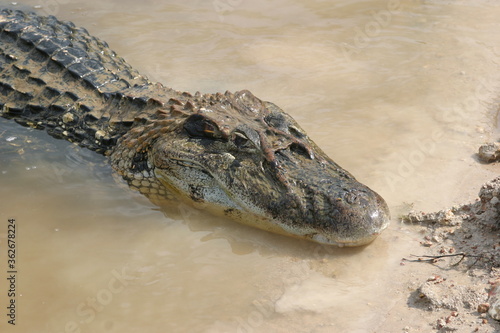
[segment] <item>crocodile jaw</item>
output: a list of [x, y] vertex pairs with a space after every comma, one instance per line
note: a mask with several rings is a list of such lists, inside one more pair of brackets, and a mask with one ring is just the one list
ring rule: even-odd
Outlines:
[[[195, 163], [191, 162], [183, 162], [182, 167], [175, 172], [170, 169], [155, 169], [156, 176], [167, 189], [184, 202], [196, 208], [202, 209], [218, 216], [227, 217], [240, 223], [278, 234], [307, 240], [326, 245], [332, 245], [342, 247], [352, 247], [365, 245], [371, 243], [382, 231], [388, 227], [390, 218], [389, 211], [385, 202], [378, 194], [365, 187], [362, 189], [367, 192], [359, 196], [368, 196], [370, 200], [352, 203], [347, 203], [346, 200], [339, 201], [337, 209], [342, 210], [344, 215], [350, 218], [338, 217], [325, 222], [330, 226], [337, 226], [333, 228], [322, 228], [312, 223], [304, 223], [294, 217], [276, 216], [265, 207], [247, 199], [253, 195], [244, 191], [246, 195], [237, 196], [238, 192], [227, 188], [225, 184], [219, 180], [216, 174], [211, 174]], [[220, 167], [227, 170], [228, 165]], [[281, 210], [292, 208], [284, 206]], [[171, 161], [172, 165], [180, 162]]]

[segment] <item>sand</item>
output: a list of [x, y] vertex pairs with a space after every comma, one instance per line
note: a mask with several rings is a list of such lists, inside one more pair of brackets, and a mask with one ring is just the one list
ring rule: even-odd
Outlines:
[[[480, 186], [477, 198], [464, 197], [464, 204], [430, 213], [413, 211], [400, 217], [400, 223], [416, 229], [421, 238], [418, 253], [409, 253], [401, 262], [402, 269], [395, 272], [394, 281], [399, 281], [393, 291], [395, 295], [401, 295], [406, 304], [399, 302], [388, 313], [385, 321], [374, 331], [379, 332], [430, 332], [500, 332], [500, 240], [499, 236], [500, 220], [500, 176]], [[478, 161], [480, 168], [485, 168], [490, 172], [496, 170], [500, 171], [500, 165], [496, 163], [496, 155], [500, 155], [496, 148], [497, 144], [490, 144], [481, 147], [478, 159], [494, 164], [483, 165]], [[469, 176], [468, 181], [476, 183], [481, 176], [475, 177]]]

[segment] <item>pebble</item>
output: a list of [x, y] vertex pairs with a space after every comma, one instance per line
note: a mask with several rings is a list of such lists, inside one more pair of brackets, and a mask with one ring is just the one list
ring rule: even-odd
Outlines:
[[484, 162], [492, 162], [498, 160], [500, 156], [499, 144], [497, 143], [489, 143], [483, 145], [479, 148], [478, 157]]
[[440, 329], [445, 327], [446, 325], [446, 321], [442, 318], [441, 318], [437, 320], [437, 328]]
[[500, 284], [494, 284], [489, 294], [489, 302], [490, 306], [489, 308], [488, 313], [492, 318], [496, 320], [500, 320]]
[[435, 243], [439, 243], [442, 242], [442, 238], [436, 235], [435, 234], [432, 238], [432, 241], [437, 242]]
[[421, 245], [426, 247], [430, 247], [434, 244], [430, 241], [424, 241], [419, 243], [421, 244]]
[[488, 312], [489, 308], [490, 308], [490, 304], [486, 303], [483, 303], [479, 304], [477, 309], [478, 313], [484, 313]]

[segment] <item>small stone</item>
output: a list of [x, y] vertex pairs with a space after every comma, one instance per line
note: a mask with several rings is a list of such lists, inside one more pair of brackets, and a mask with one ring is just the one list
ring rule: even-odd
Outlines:
[[426, 280], [429, 281], [435, 281], [439, 282], [443, 281], [443, 278], [441, 276], [437, 275], [433, 275], [431, 276]]
[[481, 146], [480, 147], [478, 152], [478, 156], [480, 160], [487, 163], [495, 161], [499, 159], [500, 155], [499, 145], [496, 143], [488, 143]]
[[446, 326], [446, 322], [445, 319], [441, 318], [437, 320], [437, 324], [436, 325], [438, 329], [444, 328]]
[[489, 307], [488, 313], [492, 318], [496, 320], [500, 320], [500, 285], [495, 283], [489, 293], [489, 297], [488, 302], [490, 306]]
[[436, 235], [435, 234], [432, 238], [432, 241], [437, 242], [435, 243], [439, 243], [442, 242], [442, 238]]
[[482, 303], [478, 305], [477, 311], [480, 313], [484, 313], [488, 312], [488, 311], [490, 307], [491, 306], [487, 303]]
[[487, 282], [493, 286], [497, 284], [500, 284], [500, 279], [497, 277], [491, 279]]

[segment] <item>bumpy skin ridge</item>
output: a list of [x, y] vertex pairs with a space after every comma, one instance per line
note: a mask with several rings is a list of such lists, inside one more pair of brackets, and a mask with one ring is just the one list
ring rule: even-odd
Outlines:
[[3, 107], [2, 116], [13, 118], [23, 124], [44, 128], [53, 136], [66, 138], [90, 149], [103, 153], [115, 144], [118, 138], [130, 128], [135, 117], [139, 116], [141, 112], [147, 113], [163, 105], [162, 101], [154, 100], [153, 96], [169, 99], [177, 93], [163, 87], [154, 85], [132, 68], [121, 58], [111, 51], [106, 43], [89, 35], [85, 29], [75, 27], [72, 23], [59, 21], [54, 17], [41, 17], [32, 13], [4, 10], [0, 12], [0, 94]]
[[378, 194], [359, 182], [322, 152], [293, 119], [274, 104], [260, 100], [247, 91], [206, 94], [179, 92], [151, 82], [133, 69], [112, 51], [105, 42], [89, 35], [85, 29], [75, 27], [72, 23], [58, 21], [54, 16], [44, 17], [18, 11], [2, 10], [0, 14], [0, 115], [24, 125], [45, 129], [50, 135], [78, 143], [82, 146], [109, 156], [113, 167], [130, 185], [158, 204], [175, 196], [193, 205], [262, 229], [328, 244], [354, 246], [369, 243], [388, 225], [389, 213], [386, 203]]

